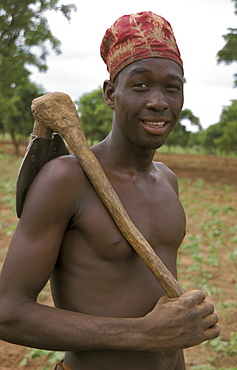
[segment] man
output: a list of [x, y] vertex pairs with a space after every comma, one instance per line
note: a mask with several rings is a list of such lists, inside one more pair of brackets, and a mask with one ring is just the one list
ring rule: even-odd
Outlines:
[[[211, 303], [206, 302], [203, 291], [187, 292], [177, 299], [169, 299], [140, 258], [121, 234], [73, 155], [58, 158], [45, 165], [33, 183], [27, 195], [22, 215], [10, 245], [3, 270], [0, 285], [0, 338], [10, 342], [32, 347], [66, 351], [65, 359], [55, 369], [82, 370], [86, 369], [141, 370], [185, 369], [182, 349], [219, 336], [217, 318]], [[163, 144], [177, 122], [183, 105], [183, 65], [171, 27], [167, 21], [151, 12], [145, 12], [121, 17], [106, 33], [101, 46], [102, 57], [107, 65], [111, 79], [104, 82], [104, 92], [106, 103], [114, 112], [112, 129], [107, 138], [92, 148], [133, 222], [149, 242], [162, 260], [175, 276], [177, 251], [185, 234], [185, 215], [178, 198], [178, 188], [176, 176], [163, 164], [152, 161], [156, 149]], [[38, 303], [36, 298], [50, 277], [55, 309]]]

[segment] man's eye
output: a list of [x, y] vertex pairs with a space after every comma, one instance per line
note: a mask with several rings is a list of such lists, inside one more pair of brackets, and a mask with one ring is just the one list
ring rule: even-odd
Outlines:
[[144, 91], [148, 89], [148, 86], [144, 83], [136, 83], [133, 87], [132, 86], [133, 90], [138, 91]]
[[167, 87], [166, 85], [166, 90], [170, 91], [171, 92], [176, 92], [180, 91], [180, 86], [172, 85], [168, 85]]

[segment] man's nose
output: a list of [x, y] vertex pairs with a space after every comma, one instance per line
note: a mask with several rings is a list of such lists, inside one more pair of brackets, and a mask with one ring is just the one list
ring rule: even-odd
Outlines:
[[153, 91], [149, 97], [146, 104], [146, 108], [149, 109], [153, 109], [157, 111], [162, 111], [168, 108], [168, 103], [165, 97], [165, 94], [159, 89], [160, 90], [156, 89], [158, 90]]

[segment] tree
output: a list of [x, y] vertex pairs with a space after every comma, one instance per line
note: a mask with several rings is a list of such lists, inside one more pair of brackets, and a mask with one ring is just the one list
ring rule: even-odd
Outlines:
[[237, 120], [233, 121], [229, 121], [223, 130], [223, 134], [222, 137], [215, 139], [215, 143], [218, 149], [227, 154], [233, 153], [237, 154]]
[[[20, 131], [25, 135], [25, 125], [27, 125], [29, 120], [26, 116], [26, 109], [29, 115], [31, 115], [30, 110], [31, 101], [27, 108], [22, 101], [25, 110], [19, 110], [19, 98], [27, 95], [31, 95], [32, 90], [38, 91], [36, 86], [33, 87], [29, 80], [30, 73], [29, 66], [35, 66], [40, 72], [44, 72], [48, 69], [46, 62], [50, 46], [57, 54], [61, 53], [60, 42], [51, 32], [46, 15], [47, 11], [52, 11], [61, 12], [70, 21], [72, 11], [76, 9], [75, 5], [58, 5], [60, 0], [3, 0], [0, 6], [0, 73], [1, 77], [0, 82], [0, 127], [3, 132], [9, 132], [16, 146]], [[22, 124], [24, 119], [26, 124]]]
[[206, 150], [210, 153], [214, 152], [218, 150], [226, 154], [233, 153], [237, 153], [237, 100], [232, 100], [231, 105], [223, 108], [220, 118], [219, 122], [215, 124], [210, 126], [204, 133], [203, 140], [203, 145]]
[[172, 146], [176, 146], [187, 147], [190, 137], [190, 131], [187, 131], [185, 126], [181, 122], [184, 120], [189, 120], [190, 123], [198, 127], [199, 131], [202, 131], [202, 126], [201, 126], [199, 118], [193, 115], [192, 111], [189, 109], [184, 109], [181, 113], [179, 120], [175, 128], [167, 140], [166, 143], [168, 147]]
[[42, 95], [44, 92], [43, 88], [32, 83], [29, 80], [28, 83], [14, 89], [12, 95], [7, 104], [8, 108], [9, 109], [5, 109], [5, 113], [2, 119], [2, 130], [7, 131], [10, 135], [12, 139], [15, 149], [15, 154], [19, 157], [19, 145], [23, 142], [28, 138], [32, 131], [34, 119], [31, 113], [30, 107], [33, 99], [37, 96]]
[[202, 139], [202, 145], [205, 150], [208, 154], [215, 154], [217, 148], [215, 142], [215, 140], [221, 137], [222, 135], [222, 130], [218, 122], [215, 124], [211, 125], [203, 132]]
[[105, 102], [102, 88], [100, 86], [98, 89], [91, 92], [85, 94], [77, 101], [74, 103], [77, 105], [83, 128], [85, 134], [90, 144], [101, 141], [107, 136], [110, 131], [113, 114], [113, 110], [110, 109]]
[[220, 117], [220, 121], [219, 123], [221, 130], [222, 134], [221, 137], [216, 138], [214, 142], [217, 148], [225, 153], [229, 154], [230, 153], [237, 153], [237, 100], [232, 100], [230, 106], [224, 108]]
[[[229, 34], [228, 32], [225, 36], [224, 34], [223, 37], [226, 43], [224, 47], [217, 53], [217, 62], [219, 63], [223, 62], [227, 65], [237, 61], [237, 28], [228, 28]], [[233, 0], [234, 2], [235, 10], [234, 12], [237, 16], [237, 0]], [[237, 87], [237, 74], [235, 74], [234, 77], [234, 86]]]
[[72, 10], [76, 9], [75, 5], [58, 5], [59, 0], [4, 0], [0, 7], [0, 75], [5, 77], [1, 80], [0, 91], [3, 96], [11, 94], [12, 88], [21, 85], [31, 73], [27, 69], [27, 65], [33, 65], [41, 72], [47, 70], [46, 60], [49, 53], [47, 46], [48, 43], [57, 54], [61, 53], [60, 42], [52, 33], [49, 27], [48, 21], [46, 17], [46, 12], [50, 10], [59, 11], [70, 21]]

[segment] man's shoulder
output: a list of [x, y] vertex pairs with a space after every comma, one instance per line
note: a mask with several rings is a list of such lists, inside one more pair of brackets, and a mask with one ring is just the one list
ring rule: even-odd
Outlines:
[[34, 182], [37, 188], [43, 188], [47, 187], [48, 191], [52, 191], [55, 195], [57, 194], [66, 196], [66, 194], [78, 194], [85, 189], [88, 184], [87, 178], [83, 170], [74, 155], [64, 155], [51, 160], [44, 165], [36, 177]]
[[176, 177], [175, 173], [166, 165], [162, 162], [158, 162], [154, 161], [153, 162], [156, 168], [157, 169], [163, 172], [165, 176], [166, 175], [171, 176], [173, 177]]
[[69, 180], [71, 179], [73, 180], [86, 177], [79, 163], [73, 153], [70, 155], [66, 155], [58, 157], [46, 163], [42, 169], [46, 176], [49, 172], [52, 178], [53, 178]]
[[76, 159], [73, 155], [66, 155], [51, 160], [44, 165], [32, 183], [28, 191], [24, 207], [27, 204], [28, 209], [32, 209], [32, 207], [36, 207], [38, 209], [38, 213], [50, 212], [52, 214], [56, 214], [60, 213], [60, 216], [68, 219], [72, 217], [80, 206], [81, 200], [83, 198], [83, 194], [88, 186], [88, 181], [82, 169]]
[[178, 181], [176, 176], [174, 172], [167, 166], [162, 162], [153, 162], [156, 169], [162, 172], [166, 179], [175, 191], [176, 192], [178, 193]]

